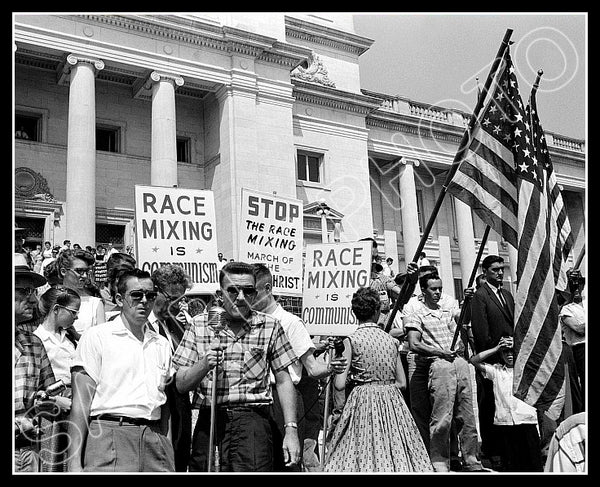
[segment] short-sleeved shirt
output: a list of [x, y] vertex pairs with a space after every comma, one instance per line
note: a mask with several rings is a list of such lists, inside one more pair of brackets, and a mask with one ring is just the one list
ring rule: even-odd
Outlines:
[[560, 316], [562, 324], [562, 329], [565, 340], [570, 346], [585, 343], [585, 330], [582, 334], [578, 332], [562, 322], [562, 319], [566, 317], [570, 317], [576, 320], [580, 325], [585, 325], [586, 321], [586, 311], [584, 306], [585, 300], [581, 303], [570, 303], [563, 306], [560, 312]]
[[513, 394], [513, 369], [509, 368], [504, 365], [496, 364], [481, 363], [483, 370], [483, 376], [492, 381], [493, 387], [495, 407], [494, 424], [501, 425], [537, 424], [537, 413], [535, 408], [516, 398]]
[[57, 333], [53, 333], [47, 330], [44, 326], [40, 325], [35, 329], [34, 333], [42, 342], [46, 351], [52, 367], [56, 380], [62, 380], [66, 385], [71, 385], [71, 375], [70, 371], [71, 363], [75, 353], [75, 346], [71, 340], [67, 337], [66, 330], [62, 329]]
[[86, 372], [96, 383], [96, 390], [92, 400], [90, 415], [111, 414], [154, 420], [161, 419], [160, 406], [166, 402], [165, 386], [172, 378], [174, 371], [171, 360], [171, 352], [168, 341], [145, 325], [143, 342], [139, 341], [124, 324], [122, 316], [120, 315], [112, 321], [88, 329], [80, 338], [73, 362], [73, 366], [82, 366]]
[[426, 345], [446, 350], [450, 350], [452, 343], [456, 326], [453, 316], [459, 310], [458, 303], [454, 306], [440, 306], [438, 302], [439, 308], [434, 310], [426, 306], [422, 298], [411, 304], [408, 310], [405, 305], [403, 322], [406, 331], [415, 330], [421, 332], [421, 342]]
[[289, 340], [293, 350], [298, 359], [289, 366], [288, 370], [293, 383], [298, 384], [302, 376], [302, 371], [303, 363], [299, 360], [309, 349], [314, 351], [315, 346], [305, 325], [301, 319], [295, 315], [283, 309], [282, 305], [278, 304], [271, 316], [280, 322]]
[[35, 395], [37, 391], [44, 390], [56, 381], [47, 353], [40, 339], [32, 333], [15, 328], [14, 368], [14, 400], [15, 416], [20, 416], [33, 411], [34, 401]]
[[[195, 316], [193, 324], [188, 327], [173, 357], [173, 362], [176, 369], [193, 366], [210, 350], [212, 345], [220, 343], [223, 350], [223, 363], [218, 369], [216, 401], [218, 405], [272, 404], [272, 395], [269, 379], [269, 367], [275, 372], [283, 370], [293, 363], [297, 358], [287, 337], [279, 321], [269, 315], [254, 311], [248, 321], [244, 323], [238, 336], [227, 326], [216, 336], [212, 328], [207, 326], [209, 313], [205, 312]], [[213, 374], [209, 373], [203, 378], [195, 392], [193, 402], [193, 408], [207, 407], [211, 406], [211, 395]]]
[[78, 333], [82, 334], [91, 327], [97, 326], [97, 312], [99, 306], [103, 306], [102, 299], [94, 296], [81, 296], [81, 300], [78, 318], [74, 321], [73, 325]]

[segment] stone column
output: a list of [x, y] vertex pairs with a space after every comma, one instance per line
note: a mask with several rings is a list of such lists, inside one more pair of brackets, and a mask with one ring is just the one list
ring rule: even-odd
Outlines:
[[81, 57], [72, 54], [67, 57], [67, 63], [70, 69], [67, 149], [66, 212], [66, 238], [70, 239], [72, 243], [79, 243], [84, 249], [86, 245], [95, 246], [96, 198], [96, 121], [95, 98], [95, 74], [105, 67], [102, 60]]
[[439, 235], [438, 237], [440, 261], [439, 266], [439, 274], [443, 284], [443, 292], [448, 295], [455, 297], [454, 282], [452, 267], [452, 260], [450, 242], [450, 237], [443, 235]]
[[405, 263], [408, 264], [413, 258], [415, 252], [419, 245], [421, 237], [419, 227], [417, 205], [416, 189], [413, 166], [419, 166], [420, 161], [415, 159], [402, 158], [399, 174], [399, 192], [401, 208], [403, 241], [404, 243], [404, 253]]
[[473, 221], [470, 207], [460, 200], [456, 198], [454, 198], [459, 252], [460, 264], [463, 289], [467, 287], [468, 283], [476, 258], [475, 241], [473, 227]]
[[151, 166], [151, 185], [172, 187], [178, 185], [177, 170], [176, 118], [175, 109], [175, 86], [182, 86], [184, 82], [183, 78], [179, 76], [153, 71], [150, 76], [152, 83], [152, 113]]

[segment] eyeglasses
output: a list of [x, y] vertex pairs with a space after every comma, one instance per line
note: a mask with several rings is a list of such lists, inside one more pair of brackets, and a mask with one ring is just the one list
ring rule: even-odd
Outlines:
[[75, 273], [80, 276], [84, 276], [90, 273], [90, 268], [71, 268], [67, 270], [69, 270], [73, 271]]
[[17, 287], [14, 289], [22, 293], [25, 297], [29, 297], [35, 293], [36, 292], [36, 288], [30, 287], [23, 288], [21, 287]]
[[496, 268], [489, 268], [489, 271], [496, 273], [499, 273], [504, 271], [504, 267], [498, 267]]
[[66, 306], [58, 305], [57, 303], [57, 307], [58, 306], [68, 311], [69, 311], [75, 321], [78, 317], [78, 315], [79, 311], [68, 307]]
[[226, 291], [232, 300], [233, 299], [238, 297], [241, 291], [245, 297], [251, 298], [255, 297], [257, 293], [257, 289], [251, 286], [245, 287], [236, 287], [233, 286], [226, 288]]
[[153, 290], [149, 291], [139, 290], [135, 290], [128, 293], [127, 294], [135, 301], [141, 301], [145, 295], [145, 297], [147, 301], [153, 301], [157, 298], [158, 292]]

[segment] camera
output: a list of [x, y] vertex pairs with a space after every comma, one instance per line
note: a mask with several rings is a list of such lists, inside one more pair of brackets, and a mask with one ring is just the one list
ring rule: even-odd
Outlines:
[[333, 342], [333, 347], [335, 351], [335, 357], [337, 358], [342, 356], [345, 349], [345, 347], [343, 341], [343, 337], [336, 337]]
[[48, 398], [56, 396], [63, 392], [67, 387], [63, 380], [59, 378], [59, 380], [48, 386], [45, 390], [40, 392], [38, 396], [40, 400], [47, 400]]

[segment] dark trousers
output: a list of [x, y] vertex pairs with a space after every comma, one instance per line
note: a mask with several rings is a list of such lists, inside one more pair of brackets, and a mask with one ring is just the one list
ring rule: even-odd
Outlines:
[[477, 392], [479, 415], [479, 423], [481, 439], [481, 450], [483, 455], [488, 458], [497, 457], [501, 456], [501, 448], [499, 432], [496, 425], [494, 425], [495, 405], [493, 386], [493, 382], [487, 379], [476, 369]]
[[[273, 432], [274, 456], [274, 470], [280, 472], [298, 472], [302, 471], [301, 466], [301, 462], [295, 465], [288, 467], [285, 466], [283, 451], [283, 440], [285, 435], [284, 426], [284, 418], [283, 413], [276, 388], [273, 386], [273, 403], [271, 407], [271, 411], [274, 423]], [[296, 416], [297, 420], [303, 419], [304, 413], [304, 407], [302, 397], [299, 392], [295, 389], [296, 405]], [[297, 421], [298, 425], [297, 433], [302, 454], [302, 449], [304, 442], [304, 421]]]
[[495, 425], [500, 437], [502, 465], [505, 472], [539, 472], [543, 471], [540, 442], [540, 438], [535, 424], [521, 424], [519, 425]]
[[[272, 421], [269, 406], [257, 408], [218, 408], [216, 412], [215, 439], [219, 454], [219, 470], [225, 472], [266, 472], [273, 471], [274, 465], [273, 459], [274, 455], [272, 427]], [[193, 436], [191, 457], [189, 465], [189, 472], [208, 471], [208, 457], [210, 430], [210, 407], [200, 409]]]
[[581, 407], [580, 411], [574, 411], [574, 413], [584, 411], [585, 409], [585, 343], [581, 343], [572, 346], [573, 359], [575, 366], [575, 373], [571, 374], [577, 376], [579, 384], [580, 395], [581, 401]]
[[167, 400], [170, 414], [170, 422], [172, 441], [175, 457], [175, 470], [178, 472], [186, 472], [189, 464], [191, 449], [191, 441], [192, 421], [191, 406], [189, 398], [189, 393], [181, 393], [176, 389], [174, 381], [166, 387]]
[[296, 386], [297, 391], [299, 392], [302, 399], [304, 413], [301, 416], [298, 412], [298, 423], [302, 425], [304, 438], [308, 438], [318, 440], [319, 433], [323, 425], [323, 410], [319, 401], [319, 380], [313, 378], [309, 376], [303, 367], [303, 373], [300, 381]]

